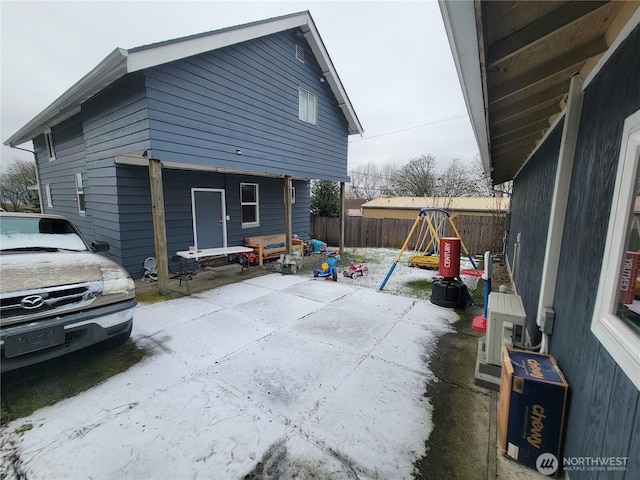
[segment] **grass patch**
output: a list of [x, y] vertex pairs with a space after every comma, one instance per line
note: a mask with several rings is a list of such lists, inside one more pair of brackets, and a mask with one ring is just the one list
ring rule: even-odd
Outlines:
[[129, 341], [114, 349], [103, 345], [96, 345], [50, 361], [4, 373], [2, 377], [0, 413], [0, 424], [4, 425], [13, 420], [31, 415], [35, 411], [81, 393], [115, 375], [125, 371], [144, 357], [144, 352], [136, 347], [135, 342]]
[[422, 298], [428, 298], [431, 296], [432, 286], [432, 281], [428, 279], [421, 279], [413, 281], [406, 282], [406, 286], [408, 287], [410, 295], [415, 297]]

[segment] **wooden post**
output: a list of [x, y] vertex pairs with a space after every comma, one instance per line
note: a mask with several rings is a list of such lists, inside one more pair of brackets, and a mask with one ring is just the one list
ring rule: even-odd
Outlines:
[[339, 250], [339, 254], [342, 259], [344, 256], [344, 249], [345, 227], [345, 182], [340, 182], [340, 229]]
[[154, 232], [155, 253], [156, 257], [158, 276], [158, 286], [160, 295], [168, 295], [170, 292], [168, 282], [169, 278], [165, 215], [163, 190], [162, 171], [161, 163], [159, 160], [149, 159], [149, 173], [151, 192], [152, 213]]
[[287, 255], [292, 255], [292, 180], [291, 176], [285, 176], [284, 183], [284, 192], [285, 214], [285, 244]]

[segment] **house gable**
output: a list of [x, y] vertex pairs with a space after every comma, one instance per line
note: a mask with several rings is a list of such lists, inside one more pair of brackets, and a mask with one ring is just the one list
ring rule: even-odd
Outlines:
[[[145, 71], [151, 139], [148, 155], [153, 158], [200, 167], [213, 165], [219, 169], [277, 175], [289, 174], [296, 178], [320, 178], [338, 181], [347, 179], [346, 167], [348, 124], [305, 39], [297, 37], [292, 30], [256, 39], [151, 68]], [[299, 87], [318, 97], [318, 123], [314, 125], [299, 119]], [[307, 53], [304, 64], [295, 57], [296, 46], [304, 48]]]

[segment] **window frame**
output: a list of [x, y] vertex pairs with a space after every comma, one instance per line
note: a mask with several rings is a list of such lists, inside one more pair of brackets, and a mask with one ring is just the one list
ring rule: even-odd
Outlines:
[[640, 154], [640, 109], [625, 120], [616, 177], [602, 266], [591, 325], [591, 330], [598, 340], [638, 389], [640, 389], [640, 337], [615, 314], [618, 305], [620, 278], [626, 247], [627, 237], [630, 219], [635, 202], [638, 177], [638, 166]]
[[53, 208], [53, 203], [52, 198], [51, 187], [50, 183], [46, 183], [48, 184], [45, 184], [45, 195], [48, 209], [49, 208]]
[[45, 145], [47, 156], [49, 161], [53, 161], [56, 159], [55, 152], [55, 147], [54, 143], [51, 129], [48, 129], [43, 132], [44, 133]]
[[82, 177], [82, 173], [75, 173], [74, 177], [76, 193], [76, 198], [78, 209], [78, 214], [82, 215], [86, 214], [86, 195]]
[[[239, 187], [240, 201], [240, 210], [241, 222], [242, 228], [254, 228], [260, 226], [259, 205], [259, 184], [246, 182], [241, 182]], [[251, 202], [245, 202], [242, 195], [243, 187], [247, 186], [251, 186], [255, 188], [255, 201]], [[243, 210], [245, 206], [255, 206], [255, 216], [256, 220], [251, 222], [245, 222], [243, 216]]]
[[[317, 125], [318, 115], [318, 96], [302, 87], [298, 87], [299, 95], [299, 119], [305, 122], [313, 125]], [[315, 104], [313, 111], [313, 117], [314, 118], [310, 119], [309, 108], [309, 104], [312, 99]], [[303, 105], [303, 98], [305, 102]]]

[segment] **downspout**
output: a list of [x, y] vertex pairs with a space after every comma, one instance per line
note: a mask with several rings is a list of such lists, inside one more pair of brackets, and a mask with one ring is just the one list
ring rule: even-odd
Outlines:
[[40, 213], [44, 213], [43, 209], [44, 209], [40, 182], [39, 177], [39, 172], [37, 159], [35, 151], [33, 151], [19, 147], [13, 146], [15, 145], [9, 144], [10, 148], [19, 150], [31, 153], [34, 157], [35, 170], [37, 187], [38, 197], [39, 201]]
[[541, 353], [548, 353], [548, 336], [552, 333], [555, 314], [553, 309], [563, 235], [570, 187], [581, 114], [583, 97], [582, 86], [582, 80], [578, 74], [574, 74], [571, 80], [556, 173], [543, 267], [540, 289], [540, 293], [536, 318], [536, 322], [542, 333], [542, 339], [540, 349]]

